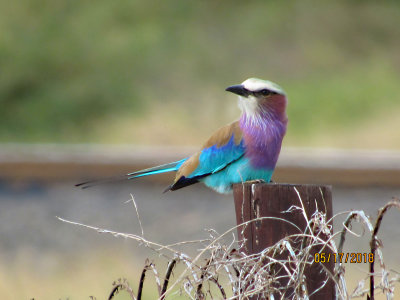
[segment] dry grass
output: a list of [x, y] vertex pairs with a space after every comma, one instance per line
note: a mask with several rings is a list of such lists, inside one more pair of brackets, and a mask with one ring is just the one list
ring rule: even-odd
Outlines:
[[[268, 217], [261, 217], [232, 228], [221, 234], [213, 230], [208, 230], [208, 237], [203, 240], [186, 241], [168, 245], [163, 245], [149, 240], [145, 238], [135, 200], [132, 195], [131, 200], [134, 205], [141, 230], [141, 235], [117, 232], [59, 218], [63, 222], [88, 228], [96, 231], [127, 239], [132, 239], [169, 262], [165, 275], [161, 275], [154, 263], [147, 260], [141, 274], [137, 292], [136, 293], [125, 279], [120, 279], [115, 282], [108, 298], [112, 300], [119, 291], [125, 291], [131, 299], [141, 299], [147, 272], [154, 273], [159, 298], [184, 296], [189, 299], [245, 299], [252, 295], [260, 295], [269, 299], [307, 299], [326, 285], [330, 281], [334, 281], [337, 299], [349, 299], [360, 298], [375, 299], [375, 294], [382, 293], [388, 299], [394, 299], [395, 284], [400, 281], [399, 273], [389, 270], [385, 264], [381, 249], [383, 245], [377, 235], [385, 214], [392, 207], [400, 209], [399, 199], [394, 199], [380, 209], [375, 224], [361, 211], [344, 212], [347, 216], [341, 231], [332, 233], [331, 220], [327, 220], [326, 215], [318, 210], [309, 218], [303, 213], [307, 223], [307, 230], [300, 234], [288, 236], [257, 254], [248, 255], [244, 252], [244, 240], [236, 240], [234, 232], [239, 228], [243, 228], [251, 222], [261, 221]], [[374, 259], [370, 264], [370, 273], [359, 281], [355, 290], [350, 291], [345, 283], [345, 263], [338, 261], [333, 271], [321, 262], [321, 285], [317, 290], [311, 291], [307, 290], [305, 271], [310, 266], [315, 264], [312, 250], [317, 248], [321, 252], [342, 253], [347, 234], [357, 235], [350, 230], [354, 222], [360, 223], [371, 236], [370, 251], [379, 264], [379, 270], [375, 270]], [[190, 256], [185, 250], [188, 245], [195, 245], [198, 249], [195, 255]], [[305, 211], [302, 206], [292, 206], [288, 212], [295, 210]], [[287, 282], [284, 286], [275, 284], [278, 280]], [[365, 287], [366, 280], [369, 280], [369, 286]], [[338, 245], [334, 240], [339, 237]], [[172, 274], [175, 279], [171, 280]], [[341, 214], [336, 214], [334, 218]]]

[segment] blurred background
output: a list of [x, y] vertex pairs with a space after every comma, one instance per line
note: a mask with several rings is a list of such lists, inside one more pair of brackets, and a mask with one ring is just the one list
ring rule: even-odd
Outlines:
[[[272, 80], [284, 88], [289, 98], [289, 127], [274, 180], [279, 182], [332, 184], [335, 212], [361, 208], [374, 217], [378, 208], [394, 197], [400, 197], [400, 4], [396, 1], [251, 1], [102, 1], [0, 1], [0, 294], [6, 299], [77, 299], [94, 295], [101, 299], [107, 296], [113, 280], [126, 276], [135, 287], [145, 258], [155, 256], [133, 242], [103, 235], [59, 222], [55, 216], [124, 232], [140, 233], [132, 204], [124, 202], [135, 195], [147, 239], [168, 243], [207, 236], [204, 227], [223, 232], [235, 223], [232, 197], [218, 195], [198, 185], [172, 193], [161, 193], [173, 176], [164, 176], [81, 191], [72, 185], [86, 179], [121, 174], [188, 155], [217, 128], [237, 118], [239, 113], [234, 96], [223, 90], [252, 76]], [[385, 257], [391, 269], [400, 272], [398, 218], [399, 212], [388, 213], [381, 231]], [[366, 265], [356, 265], [348, 272], [350, 286], [366, 275]], [[367, 239], [350, 239], [348, 251], [369, 248]], [[335, 228], [340, 229], [341, 221], [336, 221]], [[150, 287], [145, 293], [153, 295]]]

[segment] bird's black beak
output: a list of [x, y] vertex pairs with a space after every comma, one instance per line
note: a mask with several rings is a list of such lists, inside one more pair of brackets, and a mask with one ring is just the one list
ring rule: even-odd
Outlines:
[[226, 87], [226, 91], [234, 93], [238, 95], [246, 97], [250, 94], [249, 92], [243, 85], [239, 84], [240, 85], [234, 85], [227, 88]]

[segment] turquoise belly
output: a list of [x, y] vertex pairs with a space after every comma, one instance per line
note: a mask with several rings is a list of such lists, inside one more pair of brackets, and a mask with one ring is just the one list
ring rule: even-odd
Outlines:
[[273, 170], [269, 169], [256, 169], [251, 166], [248, 159], [244, 157], [242, 157], [222, 170], [199, 180], [207, 186], [215, 190], [220, 193], [230, 193], [232, 190], [232, 184], [237, 183], [245, 182], [245, 181], [261, 179], [265, 181], [265, 182], [269, 182], [273, 174]]

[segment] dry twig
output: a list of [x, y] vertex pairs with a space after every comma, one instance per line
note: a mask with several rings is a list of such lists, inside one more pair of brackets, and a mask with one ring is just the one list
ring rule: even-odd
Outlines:
[[[146, 272], [151, 269], [154, 274], [158, 289], [159, 299], [163, 300], [166, 296], [176, 292], [177, 287], [180, 293], [185, 293], [189, 299], [205, 299], [212, 296], [212, 286], [215, 286], [219, 294], [218, 298], [229, 299], [244, 299], [255, 294], [265, 298], [296, 299], [307, 299], [323, 287], [330, 279], [335, 283], [338, 299], [349, 299], [365, 295], [365, 279], [361, 281], [356, 289], [349, 295], [344, 278], [344, 265], [339, 261], [333, 274], [321, 263], [321, 276], [325, 276], [319, 288], [314, 291], [308, 291], [306, 283], [305, 270], [314, 263], [313, 250], [317, 248], [319, 252], [327, 250], [337, 254], [342, 252], [347, 232], [353, 233], [350, 229], [353, 221], [361, 221], [371, 234], [371, 253], [378, 252], [382, 271], [382, 282], [378, 287], [374, 287], [374, 263], [370, 264], [370, 295], [373, 300], [375, 288], [381, 289], [390, 300], [394, 293], [394, 284], [399, 281], [399, 275], [391, 278], [383, 263], [383, 256], [380, 250], [377, 235], [384, 215], [389, 208], [394, 207], [400, 208], [400, 201], [391, 201], [380, 210], [374, 228], [363, 211], [354, 211], [349, 213], [340, 232], [332, 234], [331, 220], [326, 220], [326, 215], [316, 208], [315, 214], [309, 216], [305, 213], [303, 204], [299, 195], [300, 205], [290, 208], [286, 213], [296, 210], [301, 210], [307, 223], [306, 231], [302, 232], [300, 228], [284, 219], [271, 217], [261, 217], [245, 222], [228, 230], [224, 234], [219, 234], [213, 230], [208, 230], [209, 238], [195, 241], [188, 241], [164, 245], [145, 239], [141, 228], [142, 236], [126, 233], [121, 233], [59, 218], [63, 222], [88, 228], [98, 232], [111, 234], [117, 237], [122, 237], [132, 239], [152, 250], [169, 261], [162, 285], [160, 276], [154, 264], [147, 262], [141, 273], [137, 297], [125, 279], [114, 283], [109, 299], [113, 298], [118, 291], [125, 290], [130, 294], [131, 299], [141, 300]], [[241, 230], [252, 222], [258, 222], [267, 219], [273, 219], [280, 222], [287, 222], [297, 229], [299, 233], [288, 236], [259, 253], [248, 255], [245, 250], [243, 241], [236, 241], [234, 233], [239, 227]], [[205, 245], [194, 258], [186, 254], [180, 249], [190, 244]], [[172, 284], [170, 280], [173, 270], [178, 264], [182, 264], [186, 267]], [[339, 244], [337, 248], [334, 239], [336, 235], [340, 235]], [[288, 284], [281, 286], [276, 284], [282, 279]], [[139, 217], [137, 207], [132, 197], [138, 219]], [[231, 292], [231, 296], [227, 296], [227, 287]], [[225, 242], [231, 235], [232, 239], [229, 243]], [[202, 258], [206, 259], [206, 263], [200, 263]]]

